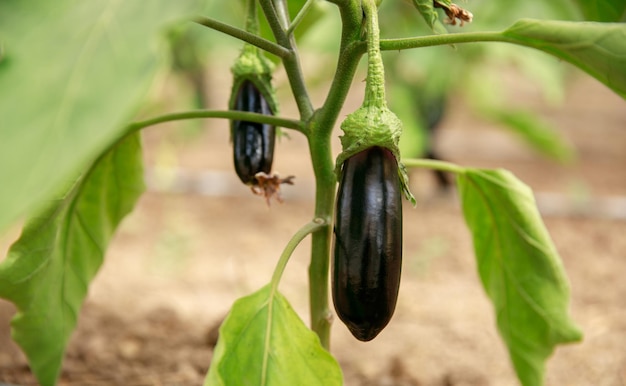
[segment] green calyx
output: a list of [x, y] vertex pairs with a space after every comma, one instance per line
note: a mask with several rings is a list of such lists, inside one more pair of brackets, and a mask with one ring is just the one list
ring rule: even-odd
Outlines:
[[243, 82], [247, 80], [251, 81], [264, 97], [274, 114], [278, 114], [278, 104], [275, 91], [271, 81], [274, 67], [273, 63], [263, 55], [261, 51], [256, 47], [248, 44], [245, 44], [240, 55], [231, 68], [234, 77], [229, 104], [230, 109], [234, 108], [239, 88]]
[[[245, 43], [239, 56], [231, 68], [234, 78], [229, 103], [229, 109], [234, 110], [241, 86], [244, 81], [250, 81], [261, 94], [270, 107], [272, 114], [276, 115], [278, 112], [278, 104], [275, 90], [272, 84], [272, 75], [274, 68], [274, 64], [268, 59], [265, 56], [261, 50], [255, 46]], [[246, 31], [255, 34], [259, 35], [259, 29], [256, 6], [256, 0], [247, 0], [246, 3], [247, 10], [246, 14], [245, 27]], [[231, 120], [231, 135], [232, 137], [233, 123]]]
[[342, 167], [345, 160], [358, 153], [371, 147], [378, 146], [390, 150], [395, 157], [398, 163], [398, 176], [400, 179], [405, 197], [415, 205], [416, 201], [408, 187], [408, 175], [405, 167], [400, 160], [399, 140], [402, 130], [402, 123], [396, 115], [385, 106], [363, 106], [347, 116], [340, 126], [345, 135], [340, 137], [342, 145], [342, 151], [338, 156], [336, 162], [335, 173], [339, 182], [341, 179]]
[[363, 0], [362, 4], [366, 19], [366, 25], [368, 41], [368, 71], [366, 83], [365, 99], [361, 107], [347, 116], [340, 126], [344, 134], [341, 138], [342, 151], [336, 159], [335, 173], [339, 182], [344, 161], [357, 153], [374, 146], [382, 147], [391, 151], [398, 163], [399, 176], [405, 197], [415, 205], [416, 202], [408, 187], [408, 175], [405, 167], [400, 161], [399, 141], [402, 130], [402, 122], [387, 106], [386, 102], [384, 84], [384, 68], [379, 46], [379, 32], [377, 14], [377, 8], [375, 0]]
[[343, 151], [338, 155], [336, 166], [336, 172], [338, 176], [341, 172], [341, 167], [344, 161], [354, 155], [368, 148], [376, 146], [387, 148], [399, 159], [399, 149], [398, 145], [400, 136], [402, 131], [402, 123], [396, 115], [386, 107], [366, 106], [368, 107], [362, 107], [350, 114], [346, 118], [341, 124], [341, 129], [345, 134], [340, 137]]

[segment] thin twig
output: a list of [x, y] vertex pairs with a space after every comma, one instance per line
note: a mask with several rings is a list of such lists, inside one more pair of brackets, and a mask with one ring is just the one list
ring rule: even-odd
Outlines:
[[226, 119], [247, 121], [271, 125], [296, 130], [306, 135], [307, 131], [303, 122], [296, 120], [272, 116], [258, 113], [230, 110], [196, 110], [184, 112], [168, 114], [145, 120], [136, 122], [129, 125], [130, 131], [134, 131], [142, 129], [146, 127], [162, 123], [180, 120], [208, 118], [222, 118]]
[[290, 27], [286, 30], [287, 35], [291, 36], [300, 23], [304, 18], [307, 14], [311, 7], [315, 4], [316, 0], [307, 0], [291, 23]]
[[197, 17], [194, 22], [236, 38], [255, 46], [281, 58], [289, 57], [292, 53], [287, 49], [275, 43], [261, 37], [248, 32], [241, 29], [207, 17]]

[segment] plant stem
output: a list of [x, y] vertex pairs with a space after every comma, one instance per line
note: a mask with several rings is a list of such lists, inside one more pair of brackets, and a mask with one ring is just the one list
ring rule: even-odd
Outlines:
[[[260, 3], [267, 20], [279, 45], [287, 49], [289, 54], [281, 58], [288, 78], [292, 93], [294, 96], [299, 112], [302, 121], [308, 121], [313, 114], [314, 110], [308, 94], [302, 73], [297, 49], [293, 36], [288, 36], [285, 30], [290, 22], [286, 13], [285, 5], [282, 1], [276, 0], [280, 13], [280, 17], [272, 0], [261, 0]], [[281, 23], [286, 23], [284, 28]]]
[[402, 162], [407, 167], [413, 167], [426, 168], [459, 174], [465, 173], [465, 168], [455, 164], [449, 162], [427, 159], [403, 159]]
[[330, 136], [333, 128], [336, 122], [351, 86], [359, 61], [363, 53], [360, 43], [360, 32], [362, 12], [360, 7], [354, 7], [350, 4], [339, 6], [342, 20], [342, 28], [341, 45], [335, 72], [327, 97], [323, 104], [322, 108], [318, 110], [314, 126], [311, 131], [311, 135]]
[[364, 0], [362, 4], [365, 12], [367, 24], [367, 36], [368, 68], [366, 82], [365, 96], [363, 105], [367, 107], [377, 107], [381, 108], [386, 106], [385, 89], [384, 68], [380, 48], [380, 35], [378, 22], [377, 7], [373, 0]]
[[332, 236], [332, 219], [334, 211], [336, 180], [334, 173], [334, 162], [331, 150], [331, 134], [348, 92], [361, 55], [358, 50], [358, 45], [351, 44], [359, 39], [359, 32], [361, 16], [361, 9], [351, 4], [345, 3], [339, 6], [343, 22], [341, 49], [334, 79], [323, 107], [315, 112], [309, 125], [309, 148], [316, 182], [315, 205], [315, 217], [323, 219], [327, 222], [326, 228], [312, 234], [311, 261], [309, 267], [309, 287], [311, 328], [318, 336], [323, 347], [330, 350], [330, 330], [332, 314], [329, 308], [329, 277], [330, 255]]
[[278, 18], [283, 30], [286, 32], [290, 24], [290, 18], [287, 5], [285, 0], [272, 0], [272, 3], [276, 11]]
[[246, 18], [245, 29], [246, 31], [255, 35], [259, 35], [259, 29], [257, 13], [256, 4], [256, 0], [246, 0]]
[[297, 27], [304, 18], [312, 6], [314, 5], [317, 0], [307, 0], [291, 23], [289, 27], [286, 32], [288, 36], [291, 36]]
[[314, 109], [309, 96], [307, 88], [305, 84], [301, 69], [299, 58], [294, 48], [292, 48], [292, 55], [283, 58], [283, 63], [290, 85], [302, 121], [308, 121], [312, 116], [314, 112]]
[[266, 19], [278, 44], [286, 48], [290, 47], [289, 46], [289, 41], [286, 33], [282, 26], [275, 8], [273, 4], [272, 0], [259, 0], [262, 9]]
[[497, 42], [520, 43], [507, 37], [501, 32], [472, 32], [468, 33], [461, 33], [434, 35], [408, 38], [390, 39], [380, 39], [380, 50], [400, 50], [441, 45], [449, 45], [462, 43], [481, 42], [493, 41]]
[[314, 220], [308, 223], [297, 231], [292, 237], [285, 247], [274, 270], [271, 281], [272, 291], [276, 291], [285, 268], [291, 256], [296, 248], [305, 237], [310, 234], [315, 232], [328, 225], [326, 221], [316, 217]]
[[246, 42], [278, 57], [283, 58], [291, 55], [291, 52], [287, 49], [275, 43], [254, 34], [245, 31], [241, 29], [221, 22], [207, 17], [197, 17], [194, 21], [196, 23], [223, 33]]
[[162, 123], [181, 120], [205, 118], [223, 118], [233, 120], [247, 121], [273, 125], [276, 126], [295, 130], [307, 135], [308, 130], [301, 121], [283, 118], [256, 113], [231, 110], [226, 111], [218, 110], [197, 110], [188, 112], [173, 113], [164, 115], [137, 122], [131, 123], [127, 131], [135, 131], [140, 130], [146, 127]]
[[[274, 270], [270, 284], [270, 298], [268, 306], [268, 311], [269, 315], [272, 315], [272, 309], [273, 301], [278, 291], [278, 286], [287, 264], [297, 246], [305, 237], [319, 229], [324, 225], [324, 220], [316, 218], [301, 228], [294, 234], [285, 247]], [[266, 328], [265, 341], [265, 349], [263, 353], [263, 358], [261, 382], [258, 384], [266, 385], [267, 364], [269, 359], [270, 351], [268, 348], [270, 346], [269, 342], [271, 334], [270, 331], [270, 324], [268, 324]]]
[[326, 227], [312, 235], [311, 258], [308, 272], [309, 276], [309, 291], [311, 328], [318, 336], [323, 347], [329, 349], [330, 343], [331, 312], [329, 308], [329, 299], [328, 286], [331, 242], [332, 232], [332, 221], [336, 182], [333, 170], [333, 163], [330, 142], [330, 136], [316, 136], [309, 137], [309, 147], [314, 169], [316, 185], [315, 202], [315, 217], [326, 220]]

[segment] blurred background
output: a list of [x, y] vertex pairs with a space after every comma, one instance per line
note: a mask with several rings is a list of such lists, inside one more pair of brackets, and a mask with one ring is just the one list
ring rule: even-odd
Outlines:
[[[572, 315], [586, 333], [583, 343], [559, 348], [548, 364], [546, 385], [626, 385], [626, 230], [626, 103], [602, 84], [553, 57], [516, 46], [491, 43], [384, 53], [389, 104], [406, 125], [401, 144], [404, 157], [434, 157], [467, 166], [509, 169], [534, 190], [542, 214], [562, 258], [572, 286]], [[61, 385], [199, 385], [208, 369], [219, 323], [237, 298], [249, 294], [268, 282], [282, 249], [293, 233], [312, 218], [314, 182], [306, 141], [300, 134], [291, 131], [277, 143], [273, 169], [282, 175], [296, 175], [295, 185], [283, 187], [284, 203], [270, 206], [240, 183], [233, 169], [227, 120], [202, 120], [163, 125], [144, 130], [147, 192], [118, 231], [101, 270], [92, 285], [65, 359]], [[478, 281], [470, 237], [460, 211], [452, 177], [423, 170], [412, 170], [411, 187], [419, 202], [415, 208], [405, 204], [403, 277], [396, 312], [389, 326], [372, 343], [357, 342], [337, 319], [334, 324], [330, 347], [342, 366], [347, 385], [517, 385], [505, 348], [496, 332], [493, 311]], [[156, 81], [140, 117], [198, 108], [226, 109], [232, 81], [229, 69], [241, 45], [232, 38], [192, 24], [170, 33], [171, 65]], [[319, 1], [297, 31], [304, 73], [316, 108], [323, 102], [335, 64], [341, 26], [336, 8]], [[569, 1], [463, 2], [474, 15], [474, 22], [461, 28], [447, 25], [450, 32], [500, 30], [522, 17], [580, 21], [585, 16]], [[36, 385], [18, 348], [10, 341], [9, 324], [14, 308], [0, 299], [0, 383]], [[420, 16], [409, 2], [385, 1], [380, 10], [382, 38], [409, 36], [430, 33]], [[310, 244], [306, 239], [291, 259], [280, 288], [308, 325], [307, 270]], [[296, 118], [298, 114], [281, 66], [274, 75], [283, 117]], [[242, 25], [240, 2], [219, 2], [210, 15], [230, 24]], [[341, 118], [360, 106], [363, 96], [365, 67], [361, 65]], [[20, 230], [16, 229], [0, 239], [2, 257]], [[341, 150], [337, 137], [332, 146], [335, 155]], [[293, 14], [300, 5], [292, 0]]]

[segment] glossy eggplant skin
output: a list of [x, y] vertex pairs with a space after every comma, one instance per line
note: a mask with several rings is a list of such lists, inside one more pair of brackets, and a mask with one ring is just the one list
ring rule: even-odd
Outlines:
[[[257, 182], [254, 176], [259, 172], [271, 173], [275, 143], [275, 126], [246, 121], [233, 121], [232, 135], [233, 147], [233, 157], [235, 169], [238, 176], [243, 183], [253, 185]], [[266, 100], [253, 83], [246, 79], [239, 87], [235, 103], [234, 110], [259, 113], [269, 115], [274, 115]]]
[[389, 150], [379, 147], [372, 147], [354, 155], [344, 162], [337, 198], [336, 210], [333, 271], [332, 276], [332, 297], [337, 314], [356, 338], [362, 341], [368, 341], [376, 337], [389, 322], [394, 312], [399, 289], [402, 257], [402, 219], [401, 186], [398, 174], [398, 165], [395, 157]]

